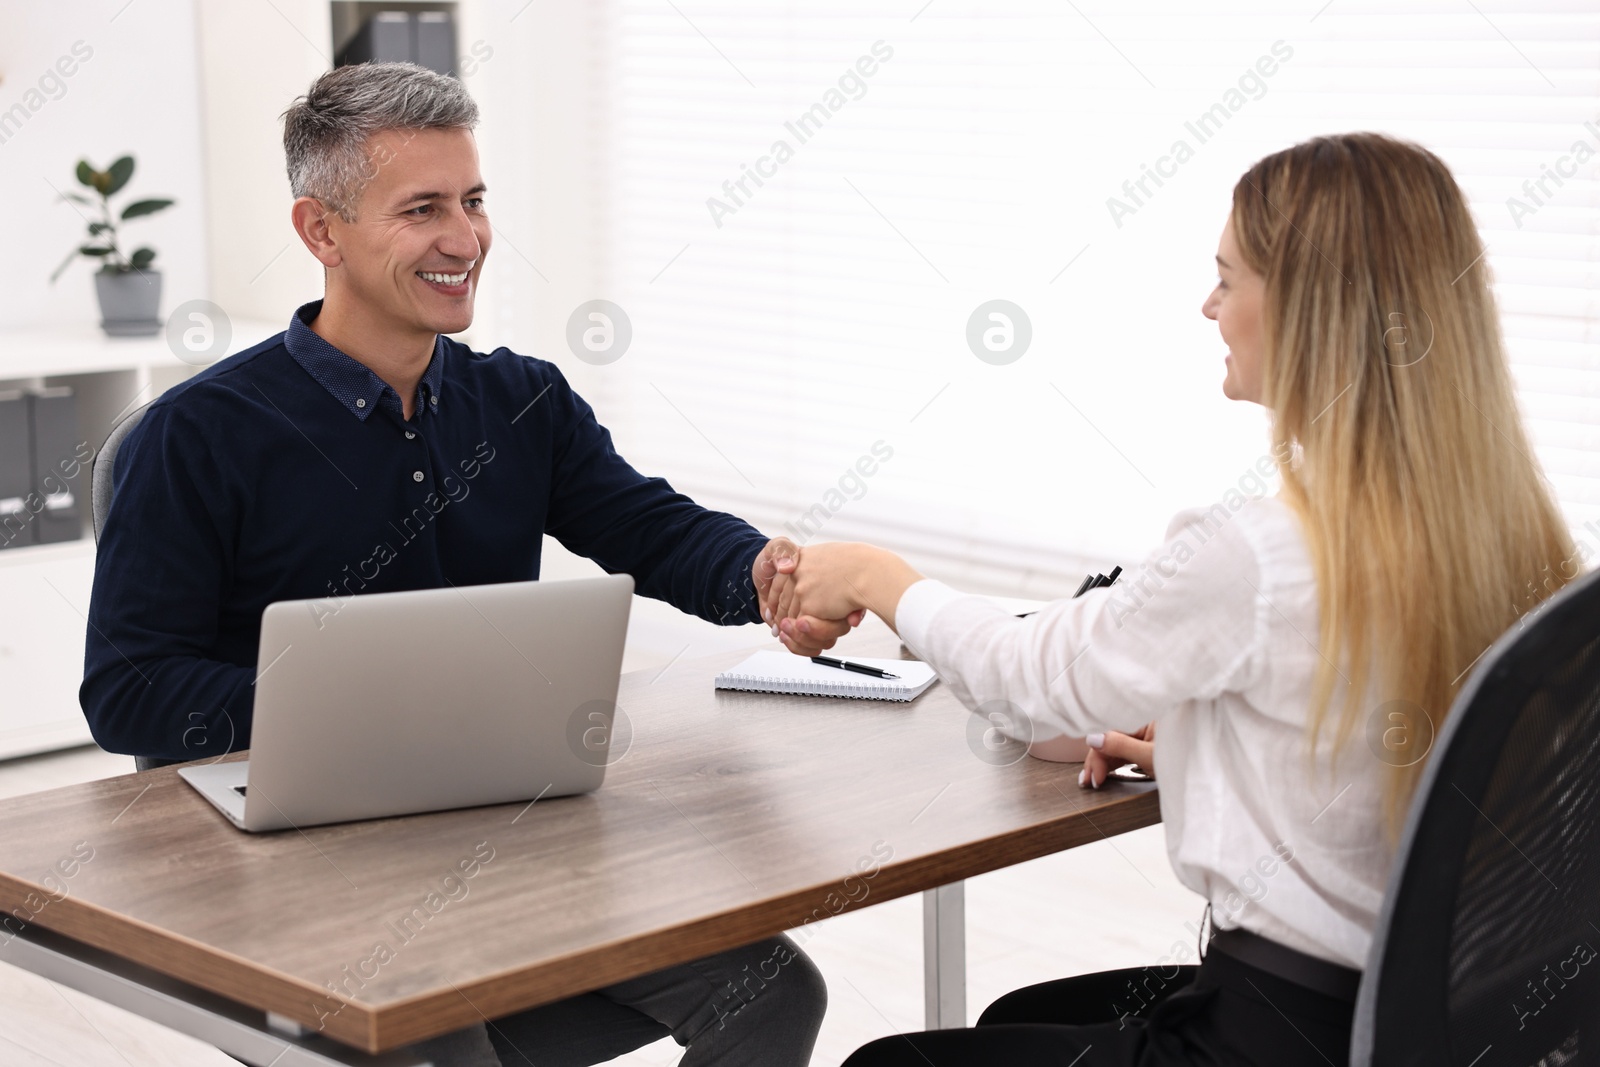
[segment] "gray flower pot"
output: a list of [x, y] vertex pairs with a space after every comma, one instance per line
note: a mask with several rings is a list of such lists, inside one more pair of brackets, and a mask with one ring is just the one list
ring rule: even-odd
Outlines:
[[108, 336], [150, 336], [161, 332], [162, 324], [158, 316], [162, 275], [158, 270], [147, 270], [125, 272], [99, 271], [94, 276], [102, 318], [101, 327]]

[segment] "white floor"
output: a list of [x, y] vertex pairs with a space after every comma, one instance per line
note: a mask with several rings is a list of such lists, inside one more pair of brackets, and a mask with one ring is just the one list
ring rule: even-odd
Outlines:
[[[1194, 936], [1184, 925], [1197, 920], [1204, 902], [1175, 881], [1159, 825], [973, 879], [967, 885], [968, 1021], [996, 997], [1015, 987], [1076, 973], [1152, 963], [1182, 942], [1193, 952]], [[804, 947], [827, 976], [831, 1005], [811, 1064], [833, 1067], [861, 1044], [878, 1036], [922, 1028], [921, 900], [915, 896], [867, 908], [809, 927]], [[236, 1067], [234, 1060], [181, 1035], [16, 969], [0, 965], [0, 1063], [10, 1067]], [[624, 669], [669, 669], [675, 662], [768, 640], [763, 628], [718, 629], [656, 602], [637, 600]], [[130, 772], [133, 760], [90, 748], [0, 763], [0, 798]], [[633, 1067], [664, 1067], [677, 1061], [681, 1049], [668, 1039], [612, 1062]], [[593, 567], [554, 551], [546, 562], [545, 577], [576, 576]]]

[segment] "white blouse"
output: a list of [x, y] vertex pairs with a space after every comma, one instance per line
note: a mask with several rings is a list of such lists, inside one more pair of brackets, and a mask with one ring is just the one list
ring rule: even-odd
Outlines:
[[[1300, 520], [1284, 501], [1233, 496], [1228, 501], [1175, 516], [1164, 544], [1117, 582], [1019, 620], [992, 602], [926, 579], [910, 587], [899, 602], [895, 623], [906, 646], [932, 666], [968, 708], [1027, 716], [1035, 738], [1113, 730], [1129, 732], [1158, 721], [1155, 763], [1169, 855], [1179, 881], [1207, 898], [1218, 929], [1242, 927], [1314, 956], [1363, 970], [1393, 857], [1381, 816], [1384, 765], [1368, 746], [1366, 715], [1331, 766], [1333, 726], [1341, 713], [1337, 697], [1328, 712], [1315, 768], [1308, 762], [1306, 723], [1313, 677], [1320, 660], [1315, 581]], [[1381, 706], [1375, 684], [1362, 708]]]

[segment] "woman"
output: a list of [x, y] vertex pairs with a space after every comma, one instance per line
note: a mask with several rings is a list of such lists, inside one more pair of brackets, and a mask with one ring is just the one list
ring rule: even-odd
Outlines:
[[1213, 507], [1180, 513], [1138, 574], [1022, 620], [921, 576], [895, 554], [863, 544], [810, 545], [767, 605], [788, 641], [801, 614], [835, 619], [860, 608], [880, 614], [970, 708], [1004, 700], [1037, 736], [1127, 732], [1157, 722], [1162, 736], [1154, 759], [1170, 856], [1180, 880], [1207, 898], [1215, 935], [1198, 967], [1159, 966], [1065, 979], [1011, 993], [987, 1009], [976, 1028], [892, 1037], [858, 1049], [848, 1065], [992, 1063], [1318, 1065], [1347, 1062], [1354, 999], [1410, 797], [1459, 685], [1485, 648], [1573, 574], [1573, 546], [1520, 424], [1478, 237], [1460, 191], [1443, 162], [1417, 146], [1365, 133], [1317, 138], [1260, 160], [1238, 181], [1217, 254], [1219, 282], [1202, 307], [1228, 346], [1224, 394], [1270, 410], [1271, 450], [1261, 467], [1282, 477], [1278, 496], [1252, 500], [1233, 490]]

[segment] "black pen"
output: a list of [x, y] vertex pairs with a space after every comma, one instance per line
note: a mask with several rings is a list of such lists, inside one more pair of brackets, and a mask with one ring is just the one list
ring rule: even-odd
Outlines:
[[893, 674], [875, 667], [823, 656], [812, 656], [811, 661], [821, 665], [887, 679], [900, 679], [899, 675]]
[[1095, 589], [1109, 586], [1115, 583], [1123, 569], [1119, 566], [1114, 568], [1109, 576], [1097, 573], [1087, 576], [1082, 584], [1073, 595], [1073, 599]]

